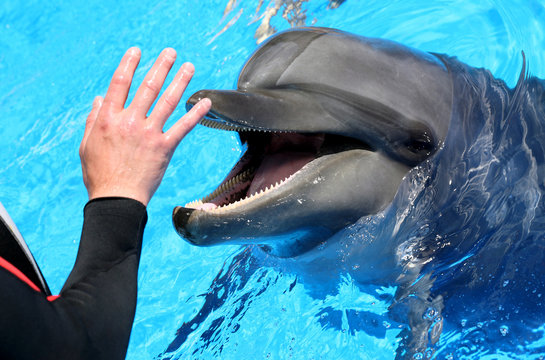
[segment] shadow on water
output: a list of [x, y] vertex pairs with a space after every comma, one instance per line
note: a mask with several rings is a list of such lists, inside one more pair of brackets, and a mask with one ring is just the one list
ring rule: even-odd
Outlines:
[[[183, 323], [167, 348], [157, 359], [165, 360], [189, 358], [221, 358], [226, 350], [226, 345], [238, 339], [232, 339], [241, 328], [241, 322], [248, 310], [256, 306], [262, 306], [260, 297], [268, 297], [275, 291], [286, 296], [297, 296], [293, 290], [297, 285], [311, 299], [313, 307], [305, 310], [312, 314], [314, 324], [324, 332], [329, 329], [352, 336], [362, 333], [377, 339], [386, 339], [388, 329], [402, 329], [406, 326], [389, 318], [384, 312], [393, 301], [395, 288], [387, 289], [355, 283], [349, 276], [340, 279], [329, 281], [323, 286], [317, 286], [311, 282], [303, 284], [298, 276], [284, 278], [280, 281], [283, 272], [291, 272], [288, 268], [279, 269], [277, 259], [266, 256], [258, 247], [246, 247], [225, 264], [213, 281], [207, 293], [200, 295], [205, 301], [196, 315], [190, 320]], [[343, 296], [347, 291], [358, 295], [365, 294], [369, 300], [362, 308], [360, 300], [353, 304], [348, 298], [346, 303], [339, 303], [338, 298]], [[374, 304], [375, 309], [366, 310], [370, 303]], [[283, 307], [281, 313], [286, 311]]]
[[[177, 358], [175, 354], [188, 338], [202, 325], [206, 323], [207, 329], [201, 333], [199, 341], [202, 345], [193, 351], [193, 356], [202, 348], [214, 348], [214, 353], [220, 355], [223, 348], [223, 343], [229, 340], [229, 334], [235, 333], [239, 328], [238, 321], [242, 318], [254, 299], [262, 294], [271, 283], [266, 278], [267, 271], [262, 271], [256, 282], [261, 287], [254, 286], [250, 289], [245, 289], [246, 284], [258, 269], [255, 258], [251, 256], [251, 250], [246, 248], [234, 257], [229, 265], [225, 265], [213, 281], [207, 293], [199, 296], [204, 297], [204, 303], [196, 316], [188, 322], [183, 323], [178, 330], [174, 339], [163, 354], [158, 358], [167, 360]], [[217, 317], [210, 322], [211, 315], [223, 306], [229, 300], [228, 314]], [[235, 300], [230, 299], [234, 296]]]

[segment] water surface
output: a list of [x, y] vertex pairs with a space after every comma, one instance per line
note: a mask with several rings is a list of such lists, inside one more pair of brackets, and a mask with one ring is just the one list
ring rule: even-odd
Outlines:
[[[484, 67], [514, 87], [522, 65], [521, 50], [526, 53], [530, 73], [545, 78], [545, 4], [541, 1], [369, 1], [347, 0], [335, 9], [325, 0], [264, 2], [247, 0], [90, 2], [80, 0], [53, 2], [4, 0], [0, 5], [0, 107], [2, 114], [0, 164], [0, 198], [23, 233], [54, 293], [59, 291], [74, 262], [82, 223], [81, 211], [86, 201], [77, 150], [93, 97], [104, 92], [122, 54], [129, 46], [139, 46], [144, 53], [135, 81], [139, 83], [163, 47], [172, 46], [179, 52], [179, 62], [192, 60], [198, 71], [184, 98], [200, 88], [232, 88], [242, 64], [256, 47], [258, 29], [281, 30], [303, 24], [337, 28], [367, 36], [388, 38], [422, 50], [453, 55], [475, 67]], [[392, 358], [397, 347], [400, 328], [385, 315], [396, 288], [376, 286], [366, 290], [354, 285], [352, 277], [343, 274], [330, 282], [335, 291], [322, 298], [313, 297], [293, 272], [279, 270], [235, 246], [200, 249], [187, 244], [176, 235], [169, 220], [172, 207], [204, 195], [217, 185], [242, 152], [237, 137], [200, 127], [186, 138], [175, 155], [161, 187], [148, 207], [149, 219], [146, 231], [139, 278], [139, 303], [127, 359], [177, 358], [214, 359], [262, 358], [267, 359], [360, 359]], [[518, 358], [524, 356], [515, 350], [496, 355], [477, 346], [487, 335], [479, 331], [479, 323], [468, 323], [464, 329], [474, 329], [465, 349], [438, 351], [438, 358]], [[543, 331], [528, 341], [537, 349], [531, 359], [543, 356]], [[441, 345], [446, 348], [464, 335], [462, 330], [444, 334]], [[510, 333], [497, 324], [495, 335], [507, 340]], [[275, 5], [280, 9], [270, 22], [262, 23]], [[172, 118], [180, 117], [185, 111], [180, 106]]]

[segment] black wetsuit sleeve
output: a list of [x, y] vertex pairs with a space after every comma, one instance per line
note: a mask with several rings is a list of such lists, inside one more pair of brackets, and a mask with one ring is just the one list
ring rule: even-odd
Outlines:
[[146, 207], [138, 201], [121, 198], [105, 198], [89, 201], [84, 210], [84, 223], [76, 263], [58, 298], [50, 302], [43, 294], [34, 290], [7, 271], [0, 269], [0, 359], [40, 359], [73, 360], [124, 359], [127, 348], [136, 306], [137, 276], [144, 228], [147, 220]]

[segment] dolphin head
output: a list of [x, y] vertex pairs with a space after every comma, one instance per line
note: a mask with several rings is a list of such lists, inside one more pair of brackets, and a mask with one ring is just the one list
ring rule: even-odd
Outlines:
[[191, 107], [204, 97], [212, 99], [212, 108], [200, 124], [238, 133], [242, 142], [247, 144], [246, 152], [218, 188], [204, 199], [174, 209], [173, 220], [177, 232], [192, 244], [203, 246], [219, 244], [261, 244], [266, 251], [281, 257], [297, 256], [315, 247], [338, 231], [362, 217], [378, 213], [390, 204], [404, 176], [411, 168], [430, 157], [440, 147], [449, 126], [452, 103], [452, 81], [447, 68], [436, 56], [414, 50], [391, 41], [361, 37], [336, 30], [323, 28], [302, 28], [284, 32], [272, 37], [251, 56], [241, 71], [236, 90], [201, 90], [188, 99], [187, 108]]

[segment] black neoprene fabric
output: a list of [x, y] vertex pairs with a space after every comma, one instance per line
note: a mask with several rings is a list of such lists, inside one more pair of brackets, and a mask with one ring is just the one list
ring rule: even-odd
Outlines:
[[146, 207], [138, 201], [122, 198], [104, 198], [91, 201], [84, 208], [84, 223], [76, 263], [61, 291], [60, 297], [50, 302], [44, 294], [33, 289], [4, 268], [0, 268], [0, 359], [42, 359], [69, 360], [104, 359], [113, 360], [125, 358], [136, 307], [137, 277], [144, 228], [147, 221]]

